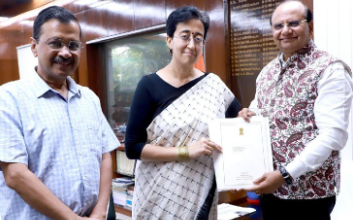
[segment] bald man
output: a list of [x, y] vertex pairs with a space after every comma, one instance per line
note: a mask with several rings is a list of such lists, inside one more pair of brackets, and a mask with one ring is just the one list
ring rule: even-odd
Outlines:
[[280, 51], [278, 56], [263, 68], [256, 81], [256, 95], [249, 108], [245, 108], [238, 114], [247, 121], [251, 120], [251, 116], [258, 115], [269, 117], [270, 123], [271, 142], [275, 171], [266, 173], [254, 182], [256, 187], [246, 189], [260, 195], [263, 220], [289, 219], [311, 219], [328, 220], [334, 207], [340, 180], [340, 162], [339, 151], [345, 146], [348, 136], [347, 129], [352, 98], [352, 89], [351, 72], [348, 66], [340, 60], [317, 48], [310, 36], [312, 29], [312, 12], [299, 1], [285, 1], [278, 6], [273, 13], [270, 22], [274, 41]]

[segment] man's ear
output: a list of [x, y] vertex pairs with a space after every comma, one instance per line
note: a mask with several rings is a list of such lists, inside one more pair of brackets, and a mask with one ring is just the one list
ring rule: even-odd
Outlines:
[[312, 20], [308, 25], [309, 29], [310, 37], [312, 39], [314, 39], [314, 24]]
[[37, 57], [38, 56], [37, 51], [37, 43], [36, 38], [35, 40], [32, 36], [30, 39], [31, 39], [30, 45], [31, 43], [31, 49], [34, 56], [35, 57]]

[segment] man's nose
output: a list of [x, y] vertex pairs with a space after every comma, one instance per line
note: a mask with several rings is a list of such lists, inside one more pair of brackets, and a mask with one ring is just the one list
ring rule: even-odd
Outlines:
[[60, 49], [59, 53], [62, 57], [66, 58], [67, 57], [71, 57], [72, 55], [67, 45], [65, 45]]
[[289, 33], [293, 30], [287, 25], [289, 24], [285, 24], [283, 28], [282, 29], [282, 33]]

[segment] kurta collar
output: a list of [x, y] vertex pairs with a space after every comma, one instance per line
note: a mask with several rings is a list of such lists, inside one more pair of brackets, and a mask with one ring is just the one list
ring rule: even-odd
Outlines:
[[311, 38], [309, 38], [309, 42], [302, 48], [294, 53], [294, 54], [285, 61], [284, 58], [283, 52], [279, 53], [277, 58], [282, 68], [286, 68], [288, 66], [293, 63], [294, 60], [298, 60], [297, 58], [301, 56], [304, 56], [308, 54], [313, 50], [317, 47], [316, 46]]

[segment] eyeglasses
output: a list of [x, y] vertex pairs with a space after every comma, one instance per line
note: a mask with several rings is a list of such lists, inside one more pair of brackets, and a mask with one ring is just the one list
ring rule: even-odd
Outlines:
[[[78, 41], [71, 41], [67, 44], [62, 41], [64, 40], [57, 38], [53, 38], [55, 39], [50, 39], [44, 42], [52, 49], [57, 50], [58, 50], [62, 49], [65, 45], [71, 52], [76, 52], [80, 50], [80, 49], [84, 47], [82, 47], [82, 43]], [[36, 41], [39, 42], [39, 40]]]
[[273, 27], [276, 30], [280, 30], [284, 28], [286, 25], [287, 27], [288, 28], [294, 28], [298, 27], [301, 23], [307, 22], [307, 20], [305, 19], [303, 20], [295, 20], [287, 22], [274, 24]]
[[173, 36], [173, 38], [179, 38], [186, 44], [184, 45], [188, 45], [190, 43], [191, 39], [195, 40], [194, 41], [194, 43], [196, 46], [200, 46], [200, 47], [204, 46], [204, 39], [201, 37], [197, 37], [193, 38], [192, 39], [191, 34], [190, 36], [186, 35], [181, 35], [183, 36]]

